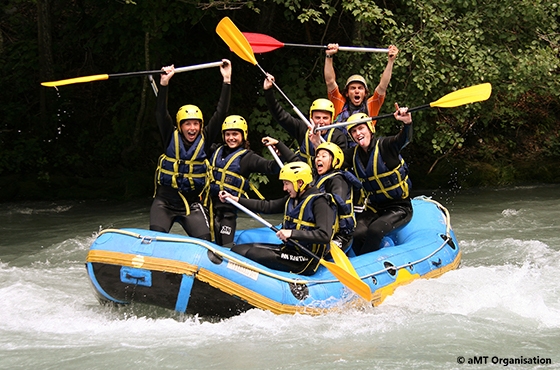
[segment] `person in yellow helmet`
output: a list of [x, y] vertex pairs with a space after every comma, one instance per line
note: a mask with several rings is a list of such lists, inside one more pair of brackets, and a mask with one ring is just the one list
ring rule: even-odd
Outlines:
[[334, 122], [346, 122], [349, 117], [356, 113], [365, 113], [372, 117], [377, 116], [384, 101], [387, 89], [391, 79], [393, 66], [399, 51], [397, 47], [393, 45], [389, 46], [388, 57], [388, 61], [380, 80], [373, 93], [370, 97], [366, 79], [362, 76], [357, 74], [353, 75], [348, 78], [342, 91], [340, 91], [336, 79], [333, 61], [335, 55], [338, 51], [339, 45], [335, 43], [327, 44], [327, 49], [325, 52], [324, 76], [329, 100], [335, 105]]
[[[404, 123], [398, 135], [384, 137], [375, 137], [375, 127], [371, 122], [348, 124], [348, 131], [357, 146], [346, 150], [343, 168], [352, 168], [353, 172], [362, 184], [365, 195], [364, 211], [356, 214], [356, 225], [352, 247], [355, 254], [360, 255], [377, 250], [382, 247], [381, 242], [384, 235], [409, 222], [412, 217], [413, 210], [410, 198], [411, 183], [408, 166], [400, 154], [401, 150], [412, 140], [412, 117], [407, 108], [400, 108], [396, 103], [394, 117]], [[358, 113], [349, 117], [348, 122], [358, 121], [369, 117], [364, 113]]]
[[236, 196], [247, 197], [250, 189], [260, 197], [262, 197], [256, 188], [249, 182], [249, 177], [252, 173], [279, 174], [280, 168], [275, 160], [268, 160], [249, 149], [248, 132], [248, 125], [245, 119], [239, 115], [231, 115], [226, 117], [222, 125], [222, 136], [224, 143], [215, 150], [210, 159], [210, 166], [212, 174], [209, 191], [212, 205], [213, 230], [216, 244], [232, 248], [236, 229], [237, 208], [229, 203], [221, 203], [218, 198], [219, 192], [225, 190]]
[[173, 65], [161, 68], [164, 72], [160, 78], [160, 86], [157, 99], [156, 118], [161, 135], [164, 153], [159, 158], [156, 173], [156, 190], [150, 211], [150, 230], [168, 233], [174, 222], [178, 222], [189, 236], [195, 237], [206, 240], [211, 240], [210, 226], [208, 210], [203, 204], [201, 195], [208, 186], [208, 159], [211, 153], [211, 145], [216, 139], [220, 132], [220, 125], [225, 118], [229, 107], [231, 92], [231, 62], [224, 58], [220, 69], [223, 79], [221, 94], [215, 112], [209, 121], [205, 122], [202, 112], [197, 106], [190, 104], [180, 107], [176, 115], [175, 121], [171, 118], [167, 106], [169, 82], [174, 75], [175, 70]]
[[[347, 146], [348, 140], [346, 134], [341, 130], [337, 128], [332, 128], [328, 130], [318, 131], [315, 133], [311, 131], [306, 123], [301, 118], [293, 116], [286, 111], [276, 100], [272, 89], [274, 80], [274, 76], [267, 74], [263, 84], [264, 94], [268, 108], [272, 116], [296, 141], [300, 146], [298, 153], [300, 159], [313, 167], [313, 159], [315, 155], [315, 147], [323, 141], [328, 141], [334, 143], [344, 150]], [[335, 116], [335, 106], [327, 99], [321, 98], [315, 100], [311, 105], [309, 114], [310, 122], [315, 127], [320, 127], [328, 125], [332, 123]]]
[[[337, 207], [337, 223], [333, 240], [337, 245], [347, 252], [350, 245], [355, 226], [354, 205], [354, 195], [359, 193], [362, 185], [358, 178], [352, 173], [342, 168], [344, 161], [344, 153], [337, 145], [331, 142], [323, 142], [316, 147], [313, 172], [314, 177], [313, 184], [322, 192], [331, 194]], [[283, 144], [282, 142], [270, 137], [266, 137], [262, 139], [265, 145], [270, 146], [277, 152], [284, 161], [289, 162], [298, 161], [297, 155]]]
[[311, 167], [304, 162], [292, 162], [285, 165], [280, 172], [279, 178], [283, 184], [283, 190], [288, 193], [285, 197], [273, 200], [265, 200], [243, 199], [224, 191], [220, 193], [220, 200], [225, 202], [227, 197], [254, 211], [271, 214], [278, 213], [285, 213], [282, 227], [276, 234], [282, 244], [271, 244], [261, 243], [239, 244], [233, 247], [233, 251], [272, 269], [306, 275], [311, 275], [315, 273], [319, 264], [317, 260], [309, 257], [288, 240], [293, 239], [321, 258], [328, 252], [332, 238], [336, 217], [336, 207], [330, 195], [319, 191], [316, 187], [312, 186], [313, 177]]

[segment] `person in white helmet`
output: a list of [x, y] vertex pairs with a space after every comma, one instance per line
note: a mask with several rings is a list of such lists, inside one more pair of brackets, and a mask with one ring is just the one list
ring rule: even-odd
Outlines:
[[393, 66], [399, 51], [397, 47], [393, 45], [389, 45], [388, 58], [387, 64], [382, 75], [379, 83], [370, 97], [370, 92], [365, 78], [357, 73], [348, 78], [342, 91], [340, 91], [336, 79], [333, 61], [339, 47], [337, 43], [327, 44], [327, 49], [325, 52], [324, 76], [329, 100], [335, 105], [334, 122], [346, 122], [349, 117], [356, 113], [367, 113], [370, 117], [377, 116], [384, 101], [387, 89], [391, 79]]

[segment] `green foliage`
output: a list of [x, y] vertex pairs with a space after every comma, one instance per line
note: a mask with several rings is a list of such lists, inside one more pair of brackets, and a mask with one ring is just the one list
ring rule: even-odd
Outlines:
[[[126, 72], [160, 68], [173, 63], [178, 66], [209, 62], [227, 58], [233, 62], [233, 93], [230, 113], [249, 117], [251, 143], [255, 151], [270, 156], [259, 141], [265, 134], [294, 145], [288, 134], [271, 119], [262, 96], [262, 73], [257, 68], [235, 56], [215, 33], [215, 25], [224, 16], [230, 16], [242, 31], [264, 33], [284, 42], [324, 45], [331, 42], [347, 45], [382, 47], [394, 44], [400, 49], [382, 113], [392, 112], [394, 102], [411, 107], [429, 103], [454, 90], [484, 82], [492, 82], [493, 92], [489, 101], [451, 109], [431, 109], [414, 114], [415, 129], [413, 142], [409, 148], [417, 158], [428, 162], [445, 155], [476, 161], [507, 161], [517, 157], [559, 158], [560, 105], [559, 62], [560, 34], [559, 30], [560, 8], [558, 1], [518, 0], [513, 2], [468, 0], [398, 0], [392, 3], [367, 0], [277, 0], [257, 2], [237, 0], [200, 2], [190, 1], [169, 2], [160, 0], [85, 0], [77, 2], [50, 2], [53, 64], [51, 80], [96, 74]], [[38, 83], [49, 69], [40, 63], [37, 30], [37, 2], [33, 0], [6, 0], [0, 13], [0, 78], [4, 88], [0, 90], [0, 174], [16, 173], [37, 174], [46, 180], [51, 172], [63, 172], [79, 176], [102, 176], [109, 167], [151, 172], [162, 147], [154, 116], [155, 98], [149, 87], [143, 99], [144, 78], [131, 78], [60, 87], [58, 91], [39, 87]], [[257, 56], [260, 65], [276, 77], [276, 82], [293, 103], [306, 115], [311, 101], [326, 95], [323, 73], [324, 54], [322, 50], [285, 48]], [[169, 109], [172, 115], [179, 106], [188, 103], [198, 104], [208, 119], [214, 110], [220, 90], [221, 76], [216, 69], [178, 74], [170, 86]], [[349, 74], [363, 73], [373, 91], [388, 60], [385, 54], [339, 52], [334, 60], [339, 86]], [[378, 122], [378, 133], [394, 134], [400, 126], [393, 119]], [[276, 98], [291, 112], [291, 107], [279, 93]]]

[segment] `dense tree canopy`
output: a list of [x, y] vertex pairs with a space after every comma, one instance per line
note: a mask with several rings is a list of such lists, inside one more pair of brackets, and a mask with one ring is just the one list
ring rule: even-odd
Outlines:
[[[429, 171], [434, 178], [424, 184], [445, 186], [444, 180], [453, 171], [471, 175], [460, 180], [471, 185], [502, 184], [518, 181], [557, 181], [560, 158], [559, 8], [556, 1], [520, 0], [507, 1], [451, 0], [346, 1], [334, 0], [310, 1], [276, 0], [260, 1], [62, 0], [6, 0], [0, 15], [0, 117], [0, 175], [4, 198], [27, 195], [8, 185], [26, 178], [44, 190], [58, 176], [84, 180], [103, 177], [115, 178], [136, 172], [147, 174], [146, 189], [152, 186], [150, 178], [162, 148], [154, 116], [155, 95], [146, 77], [123, 78], [50, 88], [40, 87], [40, 82], [90, 75], [158, 69], [165, 65], [184, 66], [229, 59], [233, 62], [233, 94], [230, 114], [242, 114], [249, 122], [252, 148], [261, 152], [260, 139], [265, 133], [290, 143], [289, 136], [272, 121], [262, 98], [262, 71], [231, 53], [214, 29], [221, 18], [228, 15], [242, 31], [266, 34], [286, 43], [325, 45], [331, 41], [343, 45], [382, 47], [394, 44], [400, 49], [382, 113], [392, 112], [394, 102], [411, 107], [429, 103], [454, 90], [490, 81], [494, 92], [488, 101], [454, 109], [432, 109], [416, 113], [414, 140], [405, 154], [421, 186]], [[278, 86], [305, 113], [313, 99], [327, 96], [323, 77], [324, 51], [286, 47], [256, 56], [261, 67], [275, 76]], [[221, 75], [216, 68], [178, 74], [171, 82], [169, 107], [172, 115], [181, 104], [198, 104], [206, 115], [212, 114], [220, 91]], [[334, 61], [339, 85], [352, 73], [362, 73], [374, 89], [388, 58], [385, 54], [338, 52]], [[394, 134], [399, 127], [392, 119], [377, 122], [380, 134]]]

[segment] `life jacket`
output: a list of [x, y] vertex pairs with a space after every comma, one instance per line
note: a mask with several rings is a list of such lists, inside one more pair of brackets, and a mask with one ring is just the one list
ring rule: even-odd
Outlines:
[[[320, 192], [316, 188], [315, 191], [304, 198], [299, 200], [298, 204], [294, 207], [295, 199], [289, 198], [285, 206], [283, 226], [284, 229], [298, 230], [313, 230], [318, 229], [313, 211], [313, 205], [315, 201], [321, 197], [326, 197], [336, 216], [337, 209], [332, 198], [331, 194]], [[317, 255], [321, 256], [330, 248], [325, 244], [321, 244], [305, 241], [299, 241], [301, 245], [305, 247]], [[335, 233], [335, 225], [333, 225], [333, 236]]]
[[382, 157], [379, 152], [379, 140], [376, 140], [375, 148], [371, 153], [366, 168], [364, 167], [359, 159], [357, 151], [359, 147], [354, 148], [353, 162], [353, 166], [355, 174], [362, 182], [368, 203], [367, 208], [375, 211], [374, 204], [382, 204], [390, 200], [401, 199], [405, 199], [409, 197], [409, 191], [412, 185], [408, 175], [408, 167], [403, 158], [399, 154], [400, 164], [395, 168], [390, 170], [386, 165]]
[[347, 98], [346, 101], [341, 111], [337, 116], [333, 122], [334, 123], [342, 122], [346, 122], [351, 115], [358, 113], [364, 113], [368, 115], [369, 117], [369, 113], [367, 105], [367, 97], [366, 97], [359, 107], [355, 108], [354, 110], [350, 111], [350, 103]]
[[235, 196], [243, 196], [248, 197], [247, 193], [250, 188], [249, 180], [239, 174], [240, 172], [240, 163], [243, 156], [247, 154], [248, 150], [240, 147], [224, 158], [222, 158], [222, 153], [224, 149], [224, 145], [222, 145], [214, 153], [211, 158], [212, 180], [210, 184], [210, 192], [213, 196], [217, 196], [220, 191], [224, 190]]
[[204, 139], [202, 135], [199, 135], [188, 150], [186, 149], [182, 139], [178, 130], [174, 130], [173, 137], [165, 151], [159, 158], [156, 173], [156, 178], [157, 184], [161, 185], [170, 186], [186, 193], [193, 192], [201, 193], [207, 184], [208, 163], [204, 149]]
[[[304, 162], [306, 162], [313, 169], [314, 165], [313, 161], [315, 156], [315, 150], [311, 142], [310, 143], [309, 135], [306, 135], [300, 146], [300, 149], [296, 153], [300, 158]], [[334, 132], [337, 128], [331, 128], [322, 136], [325, 141], [330, 142], [332, 141], [332, 137]]]
[[321, 192], [325, 192], [325, 182], [330, 179], [336, 176], [342, 176], [348, 184], [348, 191], [344, 198], [337, 194], [331, 194], [337, 207], [338, 223], [338, 233], [348, 235], [354, 232], [356, 222], [354, 212], [353, 197], [354, 199], [354, 189], [360, 189], [362, 186], [359, 180], [351, 173], [347, 171], [334, 170], [318, 178], [315, 185]]

